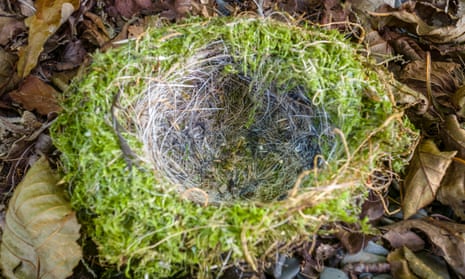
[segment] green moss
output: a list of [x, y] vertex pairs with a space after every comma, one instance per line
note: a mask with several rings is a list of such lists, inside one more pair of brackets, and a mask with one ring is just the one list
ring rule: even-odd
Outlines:
[[[385, 161], [394, 161], [397, 170], [405, 163], [401, 153], [410, 147], [412, 134], [406, 132], [401, 114], [393, 105], [388, 94], [389, 86], [380, 80], [380, 73], [363, 57], [358, 54], [358, 47], [349, 43], [338, 33], [289, 25], [272, 21], [247, 18], [243, 19], [216, 19], [206, 22], [192, 22], [177, 26], [151, 30], [143, 37], [117, 49], [94, 55], [94, 61], [87, 75], [73, 83], [64, 102], [64, 110], [52, 128], [54, 143], [62, 153], [63, 172], [71, 187], [72, 202], [86, 231], [98, 245], [102, 263], [115, 264], [133, 278], [141, 278], [146, 274], [156, 278], [197, 271], [201, 278], [219, 271], [215, 266], [222, 266], [222, 254], [232, 253], [228, 264], [246, 258], [254, 260], [266, 256], [264, 252], [276, 243], [305, 238], [312, 234], [320, 222], [338, 221], [357, 222], [358, 207], [353, 203], [355, 196], [363, 195], [368, 176], [375, 170], [383, 171]], [[239, 73], [260, 79], [259, 84], [272, 84], [287, 88], [304, 87], [315, 104], [323, 106], [328, 113], [333, 125], [342, 132], [334, 137], [335, 147], [323, 144], [323, 156], [332, 159], [315, 176], [312, 172], [303, 182], [297, 194], [283, 201], [264, 204], [251, 201], [240, 201], [205, 207], [183, 199], [175, 187], [154, 172], [149, 164], [141, 163], [140, 167], [129, 169], [124, 161], [111, 120], [111, 107], [113, 98], [120, 90], [126, 96], [121, 105], [128, 107], [147, 85], [150, 80], [170, 70], [173, 65], [182, 63], [210, 42], [220, 41], [224, 43], [235, 61], [224, 70], [229, 74]], [[142, 156], [142, 146], [133, 133], [131, 125], [126, 123], [129, 133], [124, 135], [135, 152]], [[120, 117], [122, 122], [132, 116]]]

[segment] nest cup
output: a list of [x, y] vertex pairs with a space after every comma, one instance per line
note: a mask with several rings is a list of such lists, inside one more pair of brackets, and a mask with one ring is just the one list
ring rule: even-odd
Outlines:
[[241, 72], [224, 41], [216, 41], [194, 51], [185, 61], [174, 63], [166, 73], [162, 73], [153, 81], [148, 82], [146, 91], [141, 92], [135, 102], [130, 114], [138, 117], [128, 120], [137, 126], [137, 136], [144, 145], [145, 157], [170, 184], [178, 185], [178, 189], [182, 195], [202, 204], [223, 202], [241, 199], [268, 201], [285, 198], [289, 189], [294, 185], [297, 177], [302, 171], [313, 168], [316, 155], [321, 155], [322, 145], [326, 151], [334, 149], [332, 127], [323, 106], [316, 106], [308, 96], [309, 89], [301, 85], [279, 84], [275, 81], [268, 81], [258, 74], [251, 76]]
[[151, 276], [157, 278], [193, 274], [202, 277], [216, 276], [232, 264], [245, 260], [254, 271], [263, 270], [263, 262], [279, 253], [283, 244], [307, 239], [322, 222], [338, 221], [353, 222], [358, 220], [359, 207], [354, 201], [366, 193], [366, 183], [388, 177], [405, 165], [404, 152], [410, 148], [415, 136], [400, 109], [395, 108], [389, 77], [359, 53], [359, 47], [349, 43], [339, 33], [263, 19], [248, 18], [219, 19], [206, 22], [195, 20], [184, 24], [150, 30], [142, 37], [122, 47], [96, 55], [87, 74], [73, 83], [69, 90], [64, 109], [51, 130], [55, 145], [60, 149], [65, 179], [70, 185], [71, 201], [87, 234], [98, 244], [101, 263], [125, 270], [127, 277], [140, 278]]

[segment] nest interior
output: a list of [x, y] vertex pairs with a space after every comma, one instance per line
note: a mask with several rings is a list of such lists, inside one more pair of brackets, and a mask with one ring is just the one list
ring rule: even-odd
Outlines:
[[[389, 77], [358, 53], [360, 47], [349, 43], [339, 33], [264, 19], [248, 18], [220, 19], [206, 21], [196, 20], [179, 25], [149, 30], [146, 35], [122, 47], [96, 55], [88, 72], [70, 86], [62, 113], [51, 128], [54, 143], [60, 151], [64, 180], [69, 183], [71, 200], [86, 234], [98, 245], [101, 263], [125, 270], [128, 277], [139, 278], [150, 275], [159, 278], [189, 274], [205, 277], [220, 273], [229, 265], [245, 259], [253, 270], [260, 270], [262, 260], [278, 252], [283, 243], [308, 238], [321, 223], [336, 220], [350, 222], [358, 221], [355, 199], [366, 192], [365, 186], [373, 173], [390, 175], [405, 164], [404, 151], [410, 147], [416, 135], [394, 104]], [[133, 167], [128, 167], [125, 144], [136, 154]], [[114, 116], [122, 128], [115, 132]]]
[[185, 61], [173, 64], [168, 74], [148, 83], [147, 89], [137, 99], [130, 115], [137, 115], [136, 119], [130, 120], [137, 125], [137, 136], [145, 146], [146, 159], [173, 185], [177, 185], [180, 192], [199, 203], [216, 203], [241, 199], [267, 201], [285, 198], [289, 189], [294, 185], [297, 177], [302, 171], [313, 168], [317, 154], [323, 159], [322, 149], [327, 151], [334, 147], [331, 125], [324, 107], [314, 105], [305, 87], [297, 86], [278, 85], [274, 82], [263, 81], [260, 76], [247, 76], [235, 70], [234, 58], [228, 54], [228, 50], [223, 41], [217, 41], [198, 50]]

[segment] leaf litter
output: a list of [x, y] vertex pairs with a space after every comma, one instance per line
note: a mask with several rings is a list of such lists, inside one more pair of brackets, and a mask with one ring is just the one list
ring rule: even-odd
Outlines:
[[[284, 10], [302, 20], [309, 20], [345, 30], [362, 30], [339, 22], [350, 20], [366, 28], [370, 50], [379, 54], [378, 62], [387, 65], [398, 79], [403, 81], [399, 104], [412, 107], [408, 114], [421, 129], [425, 138], [418, 146], [407, 174], [400, 174], [406, 179], [392, 182], [401, 186], [403, 198], [382, 191], [379, 202], [365, 203], [364, 211], [374, 225], [394, 223], [382, 228], [383, 238], [398, 256], [387, 257], [392, 268], [399, 264], [407, 269], [399, 271], [424, 279], [423, 271], [416, 268], [429, 261], [419, 254], [432, 250], [431, 255], [443, 258], [458, 276], [464, 276], [463, 264], [458, 260], [464, 258], [463, 222], [465, 218], [464, 206], [465, 196], [465, 133], [462, 122], [465, 118], [463, 71], [463, 45], [457, 44], [465, 40], [464, 3], [459, 1], [409, 1], [403, 4], [389, 1], [351, 1], [355, 10], [370, 11], [370, 20], [364, 22], [363, 13], [357, 13], [358, 20], [347, 6], [335, 1], [278, 1], [276, 5], [270, 1], [167, 1], [155, 2], [135, 0], [121, 0], [98, 7], [88, 1], [51, 1], [6, 1], [0, 4], [0, 112], [3, 137], [0, 146], [4, 150], [0, 167], [1, 189], [7, 194], [17, 183], [10, 179], [14, 173], [17, 181], [24, 173], [19, 169], [25, 169], [41, 151], [53, 157], [48, 145], [46, 128], [59, 108], [55, 106], [56, 88], [63, 91], [70, 78], [60, 79], [65, 75], [71, 76], [76, 74], [75, 68], [85, 61], [88, 53], [100, 48], [111, 47], [112, 43], [132, 37], [140, 33], [138, 26], [149, 24], [155, 26], [161, 22], [152, 15], [162, 15], [164, 20], [175, 21], [194, 14], [209, 17], [227, 13], [234, 15], [244, 11], [271, 14], [274, 7]], [[365, 246], [345, 233], [338, 240], [331, 233], [288, 251], [303, 259], [300, 274], [318, 274], [324, 265], [340, 267], [336, 259], [341, 251], [354, 251]], [[412, 219], [401, 221], [394, 213], [402, 208], [404, 218], [424, 208], [431, 215], [438, 215], [437, 219]], [[437, 201], [453, 209], [453, 215], [446, 210], [435, 211]], [[56, 35], [67, 39], [51, 46], [46, 42]], [[35, 84], [34, 90], [24, 90], [24, 84], [30, 83]], [[384, 218], [379, 215], [383, 208], [385, 212]], [[455, 223], [442, 220], [450, 217]], [[426, 61], [428, 51], [432, 60]], [[21, 83], [19, 77], [26, 78]], [[47, 101], [37, 102], [38, 98]], [[354, 234], [359, 238], [365, 236]], [[118, 30], [126, 30], [124, 34]], [[438, 273], [430, 270], [430, 274]]]

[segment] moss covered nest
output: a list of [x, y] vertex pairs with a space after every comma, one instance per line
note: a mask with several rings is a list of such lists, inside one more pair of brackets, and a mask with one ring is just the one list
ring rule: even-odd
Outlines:
[[388, 76], [361, 54], [360, 46], [353, 45], [336, 32], [279, 22], [270, 19], [236, 18], [189, 22], [179, 25], [149, 30], [141, 37], [111, 51], [95, 54], [93, 64], [85, 75], [74, 82], [66, 95], [63, 111], [52, 128], [54, 143], [62, 153], [63, 172], [70, 186], [71, 200], [87, 233], [98, 244], [100, 261], [125, 271], [128, 277], [141, 278], [148, 275], [157, 278], [186, 274], [209, 277], [240, 261], [246, 261], [253, 270], [264, 270], [263, 262], [282, 248], [283, 244], [308, 238], [322, 223], [332, 221], [357, 222], [359, 210], [356, 201], [377, 178], [389, 178], [405, 164], [404, 152], [409, 150], [413, 137], [402, 111], [395, 107]]

